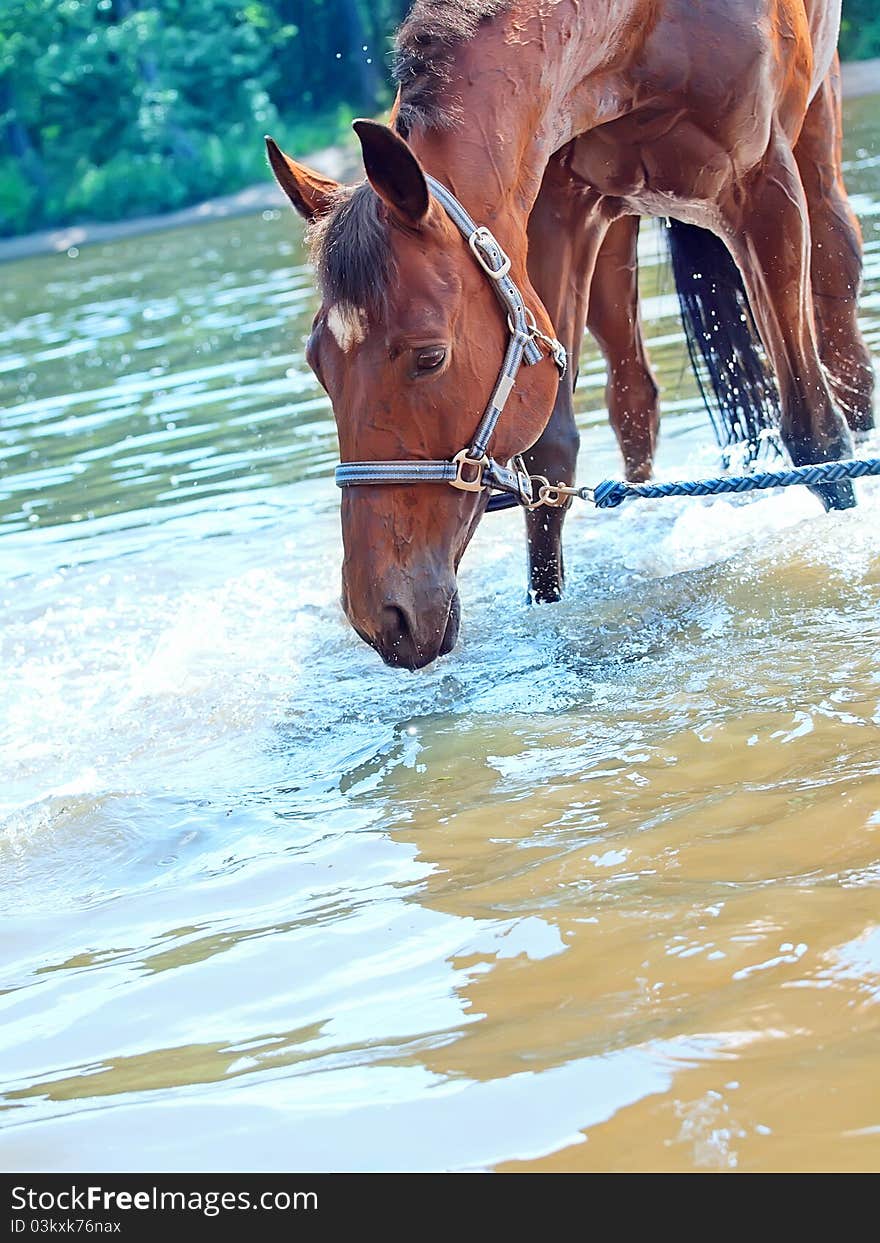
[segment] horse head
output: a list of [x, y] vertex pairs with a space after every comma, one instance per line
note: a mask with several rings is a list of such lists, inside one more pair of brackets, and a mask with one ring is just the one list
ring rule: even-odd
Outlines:
[[[367, 181], [349, 190], [292, 160], [267, 139], [270, 162], [279, 183], [297, 211], [309, 222], [322, 299], [307, 346], [307, 361], [332, 401], [343, 463], [449, 460], [470, 444], [497, 382], [510, 335], [504, 309], [464, 238], [430, 190], [424, 170], [407, 142], [390, 128], [369, 120], [354, 124], [362, 149]], [[456, 570], [486, 505], [486, 492], [461, 491], [444, 483], [382, 483], [343, 489], [341, 513], [344, 551], [342, 603], [353, 628], [391, 665], [417, 669], [452, 649], [458, 636], [460, 612]], [[533, 445], [548, 421], [557, 391], [558, 374], [550, 359], [522, 370], [489, 446], [493, 459], [504, 464]], [[525, 231], [509, 245], [513, 273], [542, 331], [552, 331], [547, 314], [527, 280]]]

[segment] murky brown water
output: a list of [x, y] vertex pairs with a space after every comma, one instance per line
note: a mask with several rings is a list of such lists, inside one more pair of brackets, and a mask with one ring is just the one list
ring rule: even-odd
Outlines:
[[[0, 273], [2, 711], [0, 715], [0, 1081], [2, 1169], [876, 1169], [880, 1164], [880, 484], [859, 484], [860, 509], [827, 517], [801, 492], [744, 502], [662, 502], [571, 518], [569, 596], [555, 609], [526, 608], [521, 519], [507, 514], [485, 521], [463, 570], [465, 635], [458, 651], [419, 676], [390, 672], [348, 631], [336, 602], [339, 554], [332, 417], [300, 354], [314, 299], [295, 220], [287, 216], [184, 231], [5, 267]], [[647, 316], [666, 403], [660, 473], [711, 470], [717, 460], [687, 372], [668, 278], [649, 235], [643, 244]], [[880, 356], [880, 100], [849, 107], [848, 177], [868, 242], [865, 331]], [[588, 345], [582, 371], [583, 480], [620, 470], [602, 410], [602, 368]]]

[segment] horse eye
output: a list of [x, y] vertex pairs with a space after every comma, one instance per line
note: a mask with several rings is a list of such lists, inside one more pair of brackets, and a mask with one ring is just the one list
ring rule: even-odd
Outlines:
[[419, 352], [416, 359], [416, 367], [419, 372], [428, 372], [436, 370], [443, 364], [446, 358], [446, 349], [441, 347], [426, 349]]

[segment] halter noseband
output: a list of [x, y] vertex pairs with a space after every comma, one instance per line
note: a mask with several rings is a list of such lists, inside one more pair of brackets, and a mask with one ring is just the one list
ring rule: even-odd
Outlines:
[[477, 226], [460, 202], [447, 188], [430, 176], [425, 176], [431, 191], [468, 243], [472, 255], [493, 284], [493, 288], [506, 311], [510, 337], [498, 379], [471, 445], [457, 452], [451, 460], [376, 461], [343, 463], [335, 468], [335, 480], [338, 487], [390, 484], [446, 483], [463, 492], [494, 491], [508, 495], [490, 500], [490, 507], [498, 508], [517, 503], [530, 508], [541, 504], [558, 505], [565, 502], [558, 489], [539, 476], [540, 491], [537, 499], [521, 459], [516, 459], [513, 470], [488, 456], [488, 445], [514, 385], [521, 364], [533, 365], [543, 360], [546, 347], [564, 377], [567, 364], [566, 352], [560, 341], [541, 333], [516, 284], [509, 277], [511, 261], [488, 228]]

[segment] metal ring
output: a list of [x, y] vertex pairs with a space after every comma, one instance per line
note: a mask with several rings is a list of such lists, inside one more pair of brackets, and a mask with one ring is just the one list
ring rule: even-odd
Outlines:
[[[546, 502], [544, 501], [543, 496], [544, 491], [551, 486], [547, 477], [538, 475], [528, 477], [532, 485], [536, 484], [540, 485], [537, 489], [537, 499], [529, 503], [525, 503], [524, 506], [528, 511], [533, 511], [544, 506]], [[534, 496], [536, 491], [533, 485], [532, 491]]]
[[[529, 307], [523, 306], [521, 309], [526, 322], [526, 326], [530, 335], [537, 332], [537, 324], [534, 314]], [[507, 322], [510, 333], [514, 335], [520, 331], [513, 322], [510, 312], [507, 316]]]

